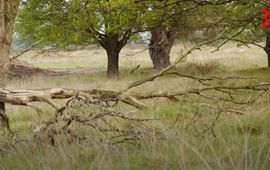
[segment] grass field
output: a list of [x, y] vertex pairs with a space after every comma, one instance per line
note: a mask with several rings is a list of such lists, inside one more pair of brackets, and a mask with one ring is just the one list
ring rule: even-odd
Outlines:
[[[200, 170], [205, 169], [210, 170], [225, 169], [254, 170], [260, 169], [268, 170], [270, 166], [270, 117], [269, 92], [262, 95], [250, 94], [241, 97], [257, 97], [257, 101], [244, 106], [231, 106], [242, 110], [248, 114], [241, 116], [229, 113], [219, 114], [216, 110], [199, 106], [193, 103], [203, 100], [191, 95], [175, 103], [164, 99], [157, 99], [149, 101], [145, 101], [149, 107], [142, 110], [134, 110], [141, 116], [161, 119], [148, 123], [151, 127], [160, 131], [162, 138], [155, 135], [143, 138], [135, 144], [128, 144], [108, 145], [102, 142], [103, 134], [97, 133], [87, 129], [82, 132], [90, 137], [79, 143], [67, 143], [64, 137], [60, 138], [55, 146], [39, 144], [32, 140], [31, 126], [39, 120], [35, 112], [28, 108], [18, 107], [8, 105], [7, 112], [10, 119], [11, 127], [16, 135], [16, 140], [11, 139], [7, 136], [2, 136], [0, 140], [0, 169], [95, 169], [173, 169]], [[106, 56], [104, 51], [91, 47], [91, 48], [75, 52], [61, 52], [47, 56], [35, 56], [35, 51], [25, 55], [23, 59], [39, 67], [53, 69], [71, 69], [82, 68], [89, 69], [83, 74], [77, 74], [49, 77], [33, 77], [25, 79], [15, 79], [9, 81], [8, 88], [13, 89], [34, 89], [56, 87], [63, 87], [81, 89], [89, 89], [96, 88], [112, 90], [124, 89], [131, 82], [155, 73], [151, 67], [151, 63], [147, 55], [147, 50], [132, 56], [144, 47], [127, 47], [121, 55], [121, 79], [117, 81], [106, 81], [105, 74]], [[266, 69], [266, 57], [262, 49], [254, 47], [248, 49], [244, 47], [237, 47], [232, 43], [215, 53], [210, 53], [216, 48], [212, 47], [204, 47], [202, 51], [195, 52], [179, 65], [178, 70], [183, 73], [205, 77], [210, 76], [231, 76], [252, 77], [256, 79], [238, 81], [234, 80], [227, 80], [223, 83], [233, 85], [255, 82], [269, 82], [270, 70]], [[184, 90], [194, 86], [194, 81], [184, 78], [171, 76], [160, 78], [133, 90], [137, 92], [168, 91]], [[172, 52], [172, 60], [185, 51], [183, 45], [176, 45]], [[43, 121], [54, 114], [50, 108], [42, 104], [45, 114], [40, 117]], [[140, 64], [140, 69], [131, 74], [130, 70]], [[121, 104], [120, 108], [131, 109]]]

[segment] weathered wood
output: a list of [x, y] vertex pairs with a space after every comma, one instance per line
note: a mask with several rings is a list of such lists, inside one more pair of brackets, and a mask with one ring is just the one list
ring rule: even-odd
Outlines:
[[157, 26], [151, 30], [151, 34], [152, 34], [149, 46], [149, 54], [152, 61], [153, 65], [155, 69], [160, 70], [164, 69], [170, 66], [171, 65], [170, 58], [170, 52], [178, 33], [177, 30], [163, 26]]
[[[0, 88], [2, 88], [6, 86], [8, 73], [9, 57], [10, 46], [11, 46], [13, 34], [13, 29], [20, 1], [18, 0], [0, 0]], [[4, 103], [0, 103], [0, 113], [1, 115], [0, 124], [8, 128], [8, 120], [5, 114], [5, 105]]]
[[31, 90], [14, 90], [0, 89], [0, 102], [3, 102], [8, 103], [14, 105], [19, 105], [33, 107], [31, 103], [36, 102], [42, 102], [46, 103], [54, 108], [54, 109], [59, 110], [63, 107], [57, 105], [53, 100], [54, 99], [67, 99], [71, 98], [75, 96], [79, 96], [91, 102], [108, 101], [114, 101], [118, 100], [130, 105], [131, 105], [137, 108], [141, 108], [145, 107], [143, 103], [139, 102], [137, 99], [130, 95], [125, 94], [120, 92], [100, 90], [96, 89], [88, 90], [75, 90], [71, 89], [53, 88], [53, 89]]
[[[18, 105], [31, 107], [39, 112], [42, 111], [31, 103], [36, 102], [41, 102], [46, 103], [56, 110], [59, 113], [64, 106], [59, 106], [53, 101], [59, 99], [65, 99], [69, 100], [75, 97], [78, 97], [82, 99], [91, 103], [97, 104], [103, 102], [111, 102], [119, 101], [140, 109], [147, 106], [139, 100], [158, 98], [167, 98], [173, 101], [177, 101], [177, 97], [184, 96], [190, 94], [198, 95], [198, 96], [212, 100], [220, 100], [237, 104], [244, 104], [247, 102], [240, 102], [233, 100], [235, 99], [221, 97], [219, 98], [212, 96], [208, 96], [203, 93], [209, 92], [218, 91], [216, 92], [231, 93], [228, 91], [237, 91], [242, 90], [243, 92], [252, 91], [270, 91], [270, 83], [261, 83], [259, 84], [248, 85], [238, 86], [207, 86], [199, 88], [193, 88], [181, 91], [170, 92], [163, 91], [165, 92], [139, 93], [129, 93], [96, 89], [88, 90], [79, 90], [59, 88], [46, 89], [36, 90], [16, 90], [0, 89], [0, 102], [8, 103], [14, 105]], [[210, 78], [204, 78], [204, 80], [195, 77], [189, 76], [190, 78], [195, 79], [199, 81], [208, 81], [212, 79]], [[212, 78], [216, 79], [216, 77]]]

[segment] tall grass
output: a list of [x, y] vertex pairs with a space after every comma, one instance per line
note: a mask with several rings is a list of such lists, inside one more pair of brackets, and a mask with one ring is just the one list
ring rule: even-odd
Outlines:
[[[259, 117], [258, 115], [238, 116], [224, 114], [218, 119], [214, 128], [215, 137], [211, 131], [203, 131], [207, 126], [211, 126], [216, 114], [210, 110], [196, 110], [196, 107], [187, 106], [183, 107], [178, 103], [168, 103], [141, 111], [148, 116], [154, 116], [163, 118], [155, 123], [155, 125], [162, 130], [163, 138], [161, 139], [157, 136], [143, 139], [135, 144], [127, 144], [109, 145], [101, 141], [102, 136], [86, 128], [84, 132], [88, 135], [87, 139], [79, 143], [75, 142], [71, 144], [67, 142], [65, 137], [59, 137], [56, 146], [52, 146], [43, 144], [39, 144], [32, 140], [20, 141], [15, 144], [13, 140], [6, 138], [0, 139], [0, 169], [95, 169], [188, 169], [225, 169], [251, 169], [269, 169], [270, 165], [270, 143], [269, 139], [270, 127], [269, 125], [270, 117], [269, 113], [262, 113]], [[11, 123], [16, 124], [24, 121], [28, 119], [31, 120], [27, 111], [22, 111], [20, 116], [15, 119], [15, 115], [11, 117]], [[17, 140], [22, 139], [32, 139], [28, 132], [27, 134], [17, 136]], [[196, 123], [191, 121], [199, 114], [203, 114]]]
[[[153, 117], [161, 119], [151, 124], [162, 132], [162, 138], [158, 135], [153, 135], [149, 137], [132, 144], [126, 143], [111, 145], [103, 141], [104, 135], [93, 130], [89, 129], [77, 129], [89, 137], [85, 140], [78, 142], [68, 143], [66, 136], [58, 136], [56, 146], [48, 145], [44, 143], [40, 144], [35, 141], [31, 132], [31, 127], [33, 123], [38, 121], [38, 116], [31, 110], [19, 107], [8, 106], [8, 114], [10, 118], [11, 127], [15, 132], [16, 139], [10, 138], [9, 136], [1, 135], [0, 142], [0, 169], [10, 170], [25, 169], [44, 169], [48, 170], [63, 169], [138, 169], [150, 169], [217, 170], [217, 169], [226, 170], [236, 169], [243, 170], [268, 170], [270, 167], [270, 142], [269, 138], [270, 132], [270, 118], [268, 97], [266, 96], [245, 109], [250, 114], [244, 116], [222, 113], [217, 120], [216, 117], [218, 113], [208, 108], [200, 108], [193, 104], [185, 104], [181, 101], [177, 103], [173, 103], [162, 100], [158, 100], [146, 102], [150, 107], [137, 113], [146, 117]], [[14, 88], [28, 88], [64, 87], [86, 89], [94, 88], [117, 89], [121, 89], [129, 82], [151, 73], [153, 70], [147, 69], [143, 69], [131, 75], [127, 71], [122, 73], [123, 80], [116, 82], [107, 82], [104, 77], [100, 77], [101, 73], [88, 75], [74, 75], [62, 77], [35, 78], [22, 80], [14, 80], [10, 82], [9, 87]], [[173, 90], [184, 89], [194, 84], [185, 78], [181, 79], [171, 77], [158, 79], [157, 81], [137, 89], [137, 91], [150, 91], [162, 89]], [[268, 71], [262, 70], [254, 70], [246, 72], [240, 72], [241, 75], [253, 75], [257, 77], [261, 77], [261, 81], [267, 81], [268, 77]], [[52, 110], [43, 105], [44, 113], [41, 118], [43, 120], [53, 115]], [[191, 73], [197, 74], [198, 70], [188, 70]], [[185, 72], [187, 68], [180, 68], [181, 72]], [[228, 74], [219, 71], [219, 75]], [[233, 85], [235, 81], [225, 83]], [[196, 101], [196, 98], [189, 99]], [[215, 120], [214, 126], [210, 128], [213, 124]], [[197, 66], [191, 68], [196, 69]], [[245, 79], [242, 83], [246, 83]]]

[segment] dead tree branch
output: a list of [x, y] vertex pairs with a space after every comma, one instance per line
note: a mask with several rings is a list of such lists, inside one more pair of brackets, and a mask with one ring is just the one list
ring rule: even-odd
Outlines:
[[[139, 100], [158, 98], [167, 98], [174, 101], [177, 101], [177, 97], [184, 96], [191, 94], [197, 95], [206, 99], [221, 100], [238, 104], [244, 104], [240, 102], [238, 103], [232, 98], [218, 98], [204, 94], [207, 92], [213, 92], [213, 91], [231, 93], [236, 92], [257, 91], [269, 91], [270, 87], [270, 83], [261, 83], [252, 85], [232, 86], [220, 86], [214, 85], [212, 86], [208, 85], [204, 87], [198, 88], [192, 88], [187, 90], [171, 92], [163, 92], [141, 93], [126, 93], [114, 91], [109, 91], [96, 89], [88, 90], [79, 90], [56, 88], [52, 89], [32, 90], [14, 90], [0, 89], [0, 101], [14, 105], [28, 106], [35, 109], [39, 114], [42, 110], [32, 105], [33, 102], [42, 102], [47, 104], [53, 108], [59, 113], [66, 106], [59, 106], [53, 101], [56, 99], [69, 99], [67, 103], [75, 97], [80, 98], [91, 103], [95, 104], [99, 104], [102, 102], [111, 102], [119, 101], [127, 104], [136, 108], [144, 108], [147, 106]], [[196, 77], [190, 76], [185, 76], [193, 79], [198, 80]], [[211, 80], [211, 78], [206, 78], [202, 80]]]
[[199, 44], [193, 47], [185, 53], [177, 58], [174, 63], [170, 66], [159, 72], [153, 75], [140, 80], [134, 82], [128, 85], [128, 87], [121, 92], [125, 92], [131, 89], [139, 86], [145, 83], [150, 81], [154, 81], [157, 78], [165, 75], [166, 73], [174, 68], [184, 59], [189, 55], [195, 50], [200, 50], [200, 46], [201, 47], [204, 45], [206, 45], [214, 42], [218, 39], [214, 39], [214, 40], [207, 41]]
[[16, 59], [26, 53], [31, 50], [43, 41], [41, 40], [39, 41], [38, 41], [29, 46], [27, 49], [25, 49], [18, 54], [14, 56], [10, 57], [10, 62]]

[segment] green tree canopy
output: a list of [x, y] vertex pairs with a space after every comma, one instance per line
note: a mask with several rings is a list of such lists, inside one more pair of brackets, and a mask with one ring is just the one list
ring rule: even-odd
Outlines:
[[98, 42], [107, 51], [108, 59], [108, 76], [118, 76], [118, 63], [119, 53], [132, 35], [145, 30], [150, 26], [160, 21], [162, 8], [153, 8], [154, 5], [160, 4], [160, 2], [152, 1], [139, 2], [132, 0], [24, 0], [21, 5], [16, 29], [20, 36], [27, 39], [39, 40], [42, 39], [46, 43], [54, 43], [60, 47], [64, 47], [70, 44], [81, 44]]

